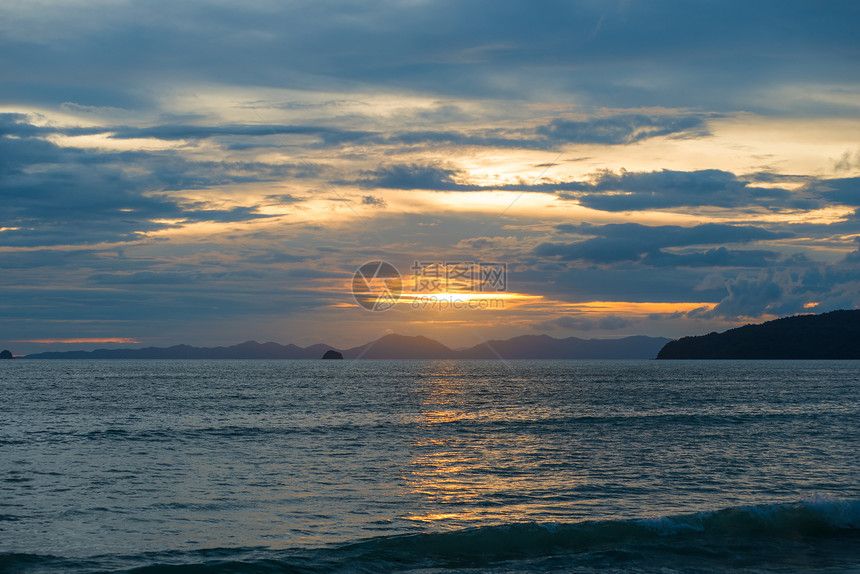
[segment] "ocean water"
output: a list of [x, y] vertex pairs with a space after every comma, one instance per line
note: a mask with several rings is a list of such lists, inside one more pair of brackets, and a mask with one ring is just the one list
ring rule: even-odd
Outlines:
[[0, 572], [589, 572], [860, 571], [860, 362], [684, 361], [15, 361], [0, 363]]

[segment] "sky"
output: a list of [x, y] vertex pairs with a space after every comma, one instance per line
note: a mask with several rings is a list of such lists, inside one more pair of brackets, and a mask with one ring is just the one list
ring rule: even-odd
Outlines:
[[[392, 333], [430, 336], [454, 348], [526, 334], [596, 338], [642, 335], [673, 337], [707, 333], [776, 317], [860, 307], [860, 4], [852, 1], [519, 1], [330, 0], [294, 1], [33, 0], [0, 4], [0, 347], [22, 354], [47, 350], [230, 344], [251, 340], [349, 347]], [[382, 261], [399, 276], [364, 276]]]

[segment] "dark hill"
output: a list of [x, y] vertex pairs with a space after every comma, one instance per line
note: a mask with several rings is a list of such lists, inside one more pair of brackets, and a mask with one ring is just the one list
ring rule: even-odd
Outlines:
[[98, 349], [91, 352], [82, 351], [50, 352], [29, 355], [25, 358], [48, 359], [312, 359], [317, 359], [329, 347], [321, 344], [303, 349], [293, 344], [283, 345], [271, 342], [261, 344], [255, 341], [249, 341], [228, 347], [195, 347], [187, 345], [180, 345], [164, 348], [150, 347], [139, 349]]
[[227, 347], [198, 347], [180, 345], [164, 348], [151, 347], [136, 349], [100, 349], [93, 351], [48, 352], [28, 355], [27, 359], [318, 359], [330, 350], [341, 353], [345, 359], [607, 359], [652, 359], [668, 339], [637, 336], [618, 339], [581, 339], [574, 337], [558, 339], [545, 335], [527, 335], [505, 340], [491, 340], [467, 349], [454, 350], [428, 337], [390, 334], [370, 343], [345, 350], [333, 349], [330, 345], [318, 344], [303, 348], [292, 344], [262, 343], [251, 341]]
[[779, 319], [755, 325], [748, 325], [723, 332], [685, 338], [667, 343], [658, 354], [657, 359], [860, 359], [860, 310], [843, 310], [817, 315], [801, 315]]
[[370, 343], [343, 351], [343, 356], [348, 359], [360, 358], [367, 359], [449, 359], [456, 358], [457, 352], [436, 341], [422, 336], [408, 336], [393, 334], [388, 334]]

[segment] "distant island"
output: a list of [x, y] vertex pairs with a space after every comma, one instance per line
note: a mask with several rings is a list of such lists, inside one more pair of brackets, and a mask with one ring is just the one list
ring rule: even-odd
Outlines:
[[657, 359], [860, 359], [860, 310], [841, 310], [818, 315], [802, 315], [778, 319], [760, 324], [748, 325], [723, 332], [683, 338], [669, 342], [660, 350]]
[[336, 352], [346, 359], [502, 359], [506, 360], [525, 359], [653, 359], [669, 339], [658, 337], [635, 336], [616, 339], [582, 339], [574, 337], [559, 339], [544, 335], [526, 335], [504, 340], [491, 340], [466, 349], [454, 350], [428, 337], [391, 334], [360, 346], [342, 350], [322, 343], [303, 348], [293, 344], [261, 343], [250, 341], [227, 347], [198, 347], [180, 345], [164, 348], [151, 347], [138, 349], [100, 349], [93, 351], [48, 352], [26, 355], [24, 359], [319, 359], [325, 355], [332, 358]]
[[14, 357], [10, 350], [3, 350], [0, 354], [0, 360], [6, 360], [13, 359]]

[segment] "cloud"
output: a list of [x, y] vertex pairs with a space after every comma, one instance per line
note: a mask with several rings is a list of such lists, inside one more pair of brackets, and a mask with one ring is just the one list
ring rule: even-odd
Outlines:
[[840, 157], [839, 159], [833, 162], [833, 168], [835, 172], [845, 171], [849, 171], [856, 168], [860, 168], [860, 148], [852, 154], [850, 150], [846, 150]]
[[819, 193], [822, 197], [831, 202], [854, 206], [860, 206], [860, 177], [848, 178], [821, 180], [810, 183], [806, 188], [810, 190]]
[[[619, 114], [579, 121], [557, 120], [535, 129], [469, 129], [464, 131], [419, 129], [386, 133], [377, 131], [341, 129], [328, 126], [265, 124], [235, 124], [213, 125], [165, 124], [146, 127], [121, 126], [68, 128], [63, 131], [69, 135], [89, 135], [108, 132], [111, 139], [129, 139], [152, 138], [168, 141], [187, 140], [251, 138], [270, 138], [274, 136], [313, 136], [324, 146], [338, 146], [346, 144], [381, 145], [402, 147], [428, 144], [453, 146], [534, 149], [552, 149], [562, 144], [579, 143], [625, 145], [660, 136], [689, 137], [702, 137], [708, 135], [705, 117], [690, 115], [665, 115]], [[243, 141], [230, 143], [230, 149], [253, 149], [264, 144]]]
[[779, 259], [779, 254], [773, 251], [763, 250], [731, 250], [724, 247], [703, 251], [679, 254], [671, 253], [660, 250], [646, 254], [642, 260], [643, 264], [658, 267], [767, 267]]
[[[151, 89], [169, 80], [322, 90], [347, 83], [382, 86], [449, 97], [529, 98], [548, 93], [590, 105], [616, 108], [649, 105], [743, 109], [777, 109], [787, 103], [761, 95], [761, 88], [786, 85], [788, 81], [836, 85], [856, 76], [857, 64], [851, 49], [858, 8], [849, 2], [814, 5], [798, 0], [757, 2], [754, 6], [735, 0], [713, 5], [680, 5], [670, 2], [604, 4], [580, 0], [569, 2], [551, 0], [539, 10], [525, 0], [507, 1], [503, 9], [491, 1], [404, 2], [392, 0], [368, 4], [332, 0], [314, 4], [273, 3], [262, 0], [231, 4], [191, 0], [178, 7], [162, 1], [52, 5], [50, 10], [35, 10], [26, 3], [4, 5], [0, 22], [0, 51], [18, 55], [6, 64], [0, 97], [8, 101], [77, 102], [87, 105], [141, 109], [154, 105], [161, 90]], [[820, 111], [829, 104], [817, 91], [797, 103]], [[325, 99], [350, 99], [343, 93]]]
[[445, 191], [474, 191], [483, 189], [479, 186], [464, 185], [456, 182], [455, 178], [463, 172], [459, 170], [446, 168], [435, 165], [409, 164], [396, 164], [362, 172], [363, 178], [356, 182], [363, 187], [370, 188], [385, 188], [410, 190], [415, 189]]
[[729, 209], [757, 207], [776, 211], [790, 209], [813, 209], [821, 206], [820, 198], [833, 201], [841, 200], [859, 202], [855, 180], [823, 180], [817, 190], [807, 185], [798, 192], [776, 187], [761, 187], [753, 185], [752, 180], [740, 177], [730, 172], [714, 169], [690, 171], [662, 170], [647, 172], [637, 172], [600, 170], [584, 181], [544, 181], [537, 183], [521, 182], [484, 186], [469, 183], [464, 170], [435, 164], [406, 163], [383, 166], [375, 170], [363, 171], [361, 179], [338, 182], [344, 184], [357, 184], [366, 188], [414, 189], [440, 191], [502, 191], [556, 194], [563, 199], [573, 201], [595, 210], [614, 212], [713, 206]]
[[754, 277], [743, 275], [728, 281], [726, 285], [729, 295], [721, 300], [714, 309], [700, 314], [706, 317], [723, 317], [727, 318], [758, 317], [770, 311], [772, 307], [780, 301], [784, 294], [784, 290], [780, 283], [774, 280], [770, 273], [764, 273]]
[[659, 136], [688, 137], [703, 137], [709, 135], [705, 118], [699, 115], [643, 114], [618, 114], [575, 121], [558, 119], [535, 129], [505, 130], [470, 130], [466, 132], [417, 130], [374, 139], [378, 143], [412, 145], [429, 143], [459, 146], [478, 146], [499, 148], [552, 149], [567, 144], [627, 145]]
[[286, 176], [301, 177], [310, 169], [306, 164], [284, 165], [245, 162], [187, 161], [173, 151], [153, 152], [107, 152], [98, 150], [63, 147], [38, 137], [53, 129], [33, 126], [21, 114], [5, 114], [0, 116], [0, 197], [5, 208], [0, 212], [0, 227], [8, 228], [0, 234], [0, 245], [15, 246], [67, 245], [133, 241], [141, 239], [146, 233], [171, 227], [165, 220], [184, 222], [201, 221], [235, 222], [268, 217], [258, 212], [256, 206], [244, 206], [227, 209], [210, 209], [202, 202], [184, 202], [181, 198], [167, 197], [165, 191], [203, 188], [227, 184], [276, 180]]
[[857, 244], [857, 249], [847, 254], [844, 259], [844, 263], [855, 264], [860, 264], [860, 237], [855, 237], [855, 241]]
[[387, 206], [386, 200], [372, 195], [366, 195], [362, 197], [362, 198], [361, 204], [367, 206], [383, 208]]
[[817, 265], [808, 260], [791, 259], [795, 266], [778, 265], [753, 273], [741, 273], [725, 281], [727, 293], [712, 310], [691, 312], [691, 316], [736, 320], [754, 318], [767, 314], [782, 316], [813, 312], [817, 313], [860, 306], [860, 257], [856, 257], [859, 248], [837, 264]]
[[401, 146], [412, 146], [423, 144], [504, 148], [535, 149], [549, 149], [557, 146], [557, 142], [544, 137], [535, 137], [534, 133], [529, 130], [522, 130], [513, 133], [503, 132], [499, 130], [471, 130], [467, 132], [416, 130], [408, 132], [396, 133], [389, 136], [376, 138], [372, 143]]
[[147, 285], [184, 285], [194, 283], [199, 280], [199, 275], [195, 273], [164, 272], [140, 271], [138, 272], [122, 274], [114, 273], [100, 273], [91, 275], [88, 279], [93, 282], [106, 285], [122, 285], [126, 284]]
[[624, 170], [618, 173], [606, 170], [596, 173], [592, 181], [579, 186], [579, 193], [560, 193], [561, 197], [576, 201], [589, 208], [610, 212], [674, 208], [690, 206], [712, 206], [728, 208], [759, 206], [775, 209], [796, 208], [808, 209], [818, 206], [815, 201], [794, 197], [787, 189], [753, 186], [750, 181], [741, 178], [730, 172], [714, 169], [691, 171], [663, 170], [648, 172], [628, 172]]
[[183, 221], [196, 221], [219, 222], [228, 223], [246, 221], [257, 219], [276, 217], [276, 215], [264, 214], [258, 213], [256, 205], [252, 207], [236, 207], [231, 209], [223, 210], [202, 209], [198, 210], [188, 210], [184, 212]]
[[580, 260], [592, 263], [607, 264], [629, 261], [658, 266], [672, 265], [676, 266], [737, 265], [755, 262], [758, 266], [775, 257], [774, 253], [762, 251], [731, 251], [724, 248], [684, 254], [673, 254], [663, 250], [667, 248], [704, 245], [746, 243], [780, 238], [786, 235], [757, 227], [720, 224], [704, 224], [692, 227], [668, 226], [648, 226], [632, 223], [596, 226], [565, 224], [556, 227], [561, 232], [597, 236], [572, 243], [542, 243], [534, 249], [534, 254], [544, 257], [557, 257], [563, 260]]
[[87, 267], [91, 266], [98, 261], [98, 251], [80, 248], [72, 251], [48, 249], [30, 249], [23, 251], [8, 251], [0, 252], [0, 270], [26, 270], [47, 267], [55, 270], [62, 269]]
[[[248, 125], [228, 124], [216, 126], [205, 126], [168, 124], [149, 127], [115, 127], [110, 129], [112, 138], [117, 139], [152, 138], [165, 140], [202, 139], [221, 136], [242, 136], [253, 137], [279, 135], [319, 135], [327, 131], [323, 128], [308, 126], [291, 126], [256, 124]], [[91, 133], [92, 128], [70, 130], [74, 133]]]
[[[370, 138], [376, 135], [372, 132], [341, 129], [320, 126], [264, 124], [227, 124], [214, 126], [200, 125], [179, 125], [168, 124], [148, 127], [133, 127], [123, 126], [110, 128], [110, 138], [117, 139], [153, 138], [163, 140], [197, 140], [213, 138], [257, 137], [316, 136], [320, 143], [327, 146], [333, 146], [351, 143]], [[84, 135], [93, 133], [96, 128], [77, 128], [66, 130], [70, 135]], [[99, 128], [96, 133], [103, 133], [105, 128]], [[235, 147], [243, 147], [242, 144], [231, 144]]]
[[567, 143], [621, 145], [633, 143], [658, 136], [691, 137], [700, 137], [709, 135], [704, 119], [697, 116], [649, 116], [641, 114], [624, 114], [601, 118], [596, 118], [580, 121], [555, 120], [548, 125], [538, 129], [538, 133], [550, 139]]

